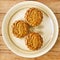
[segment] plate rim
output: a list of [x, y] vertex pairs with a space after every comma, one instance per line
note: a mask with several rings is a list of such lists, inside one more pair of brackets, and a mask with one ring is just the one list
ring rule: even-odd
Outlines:
[[[23, 1], [25, 2], [21, 2], [12, 7], [7, 13], [4, 18], [2, 24], [2, 36], [4, 41], [9, 49], [16, 54], [20, 56], [28, 58], [32, 58], [36, 57], [41, 56], [46, 53], [53, 47], [57, 40], [59, 29], [58, 31], [58, 23], [56, 18], [53, 12], [52, 11], [52, 10], [42, 3], [34, 1]], [[4, 32], [4, 23], [6, 18], [10, 11], [16, 7], [16, 6], [20, 4], [24, 4], [25, 3], [34, 3], [41, 4], [48, 8], [54, 16], [55, 19], [57, 24], [57, 34], [56, 32], [57, 35], [56, 35], [54, 43], [51, 45], [51, 47], [41, 54], [37, 54], [36, 56], [25, 56], [24, 54], [24, 56], [16, 53], [14, 50], [12, 50], [10, 46], [9, 47], [7, 41], [6, 43], [6, 39], [4, 35], [4, 34], [3, 30]]]

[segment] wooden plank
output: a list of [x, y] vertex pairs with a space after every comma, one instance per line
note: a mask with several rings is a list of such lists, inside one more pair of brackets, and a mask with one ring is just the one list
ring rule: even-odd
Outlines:
[[[10, 59], [15, 60], [21, 60], [19, 59], [26, 60], [30, 60], [30, 59], [20, 57], [11, 52], [6, 46], [2, 38], [2, 36], [0, 36], [0, 60], [12, 60]], [[49, 59], [52, 60], [56, 60], [54, 59], [59, 60], [60, 59], [59, 55], [60, 57], [60, 45], [59, 47], [60, 43], [60, 36], [59, 36], [56, 43], [52, 49], [46, 54], [40, 57], [32, 59], [31, 60], [41, 60], [39, 59], [43, 60], [47, 60]]]
[[[60, 0], [51, 0], [53, 1], [49, 0], [34, 0], [37, 1], [41, 2], [45, 4], [52, 9], [55, 14], [56, 12], [55, 16], [56, 15], [59, 25], [59, 35], [56, 43], [52, 49], [46, 54], [40, 57], [31, 59], [23, 58], [19, 56], [16, 55], [9, 50], [5, 44], [2, 38], [1, 29], [3, 18], [6, 12], [14, 5], [22, 1], [25, 1], [23, 0], [0, 0], [0, 60], [12, 60], [10, 59], [15, 60], [60, 60]], [[26, 0], [26, 1], [27, 1], [28, 0]]]
[[60, 13], [60, 0], [51, 0], [53, 1], [49, 0], [36, 0], [45, 4], [50, 8], [51, 8], [54, 13]]
[[[25, 1], [25, 0], [0, 0], [0, 13], [6, 13], [14, 5], [22, 1]], [[60, 13], [60, 0], [53, 0], [51, 1], [51, 0], [47, 0], [45, 1], [45, 0], [35, 0], [43, 3], [45, 4], [49, 7], [54, 11], [54, 13]], [[27, 0], [26, 1], [27, 1]]]
[[[6, 13], [11, 7], [19, 2], [23, 1], [25, 0], [1, 0], [0, 3], [0, 13]], [[2, 9], [2, 7], [3, 7], [3, 8]]]
[[[2, 31], [1, 30], [2, 26], [2, 22], [5, 15], [6, 14], [1, 14], [0, 12], [0, 35], [2, 35]], [[60, 14], [55, 14], [57, 18], [59, 26], [60, 29]]]
[[[1, 30], [2, 26], [2, 22], [5, 15], [4, 13], [0, 13], [0, 35], [2, 35]], [[59, 26], [60, 29], [60, 14], [55, 14], [57, 18]]]
[[2, 22], [5, 14], [0, 13], [0, 35], [2, 35], [2, 29], [1, 31], [2, 26]]
[[56, 17], [59, 25], [59, 29], [60, 27], [60, 14], [55, 14]]
[[[46, 54], [40, 57], [32, 59], [31, 60], [41, 60], [39, 59], [44, 60], [49, 60], [47, 59], [52, 60], [60, 60], [60, 56], [59, 58], [60, 54], [60, 34], [59, 32], [59, 36], [57, 41], [54, 47]], [[30, 60], [30, 59], [23, 58], [18, 56], [13, 53], [8, 49], [3, 41], [2, 37], [0, 35], [0, 59], [3, 60], [8, 60], [8, 58], [11, 60], [11, 59], [16, 60], [21, 60], [19, 59], [26, 60]], [[55, 14], [57, 18], [58, 22], [59, 24], [60, 22], [60, 14]], [[6, 14], [0, 14], [0, 18], [1, 18], [0, 22], [2, 22], [3, 16]], [[59, 25], [60, 27], [60, 24]], [[0, 27], [0, 29], [1, 29], [1, 28]]]
[[[54, 53], [55, 51], [58, 52], [56, 51], [60, 52], [60, 36], [59, 36], [55, 45], [52, 50]], [[0, 50], [1, 52], [3, 48], [3, 52], [5, 49], [8, 49], [5, 44], [3, 40], [2, 36], [0, 36]]]
[[59, 32], [59, 37], [60, 35], [60, 14], [55, 14], [56, 17], [58, 22]]

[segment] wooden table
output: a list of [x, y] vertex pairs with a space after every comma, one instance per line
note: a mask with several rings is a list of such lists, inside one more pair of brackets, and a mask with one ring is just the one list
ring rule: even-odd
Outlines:
[[[23, 0], [0, 0], [0, 60], [60, 60], [60, 33], [59, 31], [59, 35], [56, 43], [52, 49], [47, 53], [44, 55], [40, 57], [31, 59], [23, 58], [19, 56], [16, 55], [9, 50], [6, 46], [2, 38], [1, 28], [2, 24], [3, 18], [8, 10], [14, 5], [22, 1], [25, 1]], [[36, 0], [45, 4], [52, 9], [57, 18], [59, 25], [59, 30], [60, 28], [60, 0]]]

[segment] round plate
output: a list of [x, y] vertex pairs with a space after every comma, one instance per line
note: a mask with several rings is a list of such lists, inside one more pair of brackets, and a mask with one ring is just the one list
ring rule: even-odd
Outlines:
[[[5, 16], [2, 24], [2, 33], [3, 39], [9, 49], [16, 54], [23, 57], [32, 58], [40, 56], [46, 53], [52, 48], [56, 41], [58, 36], [58, 25], [57, 20], [55, 16], [51, 10], [52, 9], [50, 9], [45, 5], [41, 3], [33, 1], [24, 1], [26, 2], [22, 2], [17, 4], [10, 9]], [[40, 9], [43, 13], [43, 19], [42, 23], [38, 26], [30, 28], [31, 31], [38, 32], [40, 35], [41, 33], [41, 35], [43, 38], [43, 45], [39, 50], [33, 51], [29, 50], [26, 45], [25, 42], [25, 38], [21, 38], [21, 39], [15, 37], [12, 33], [11, 27], [13, 23], [17, 20], [25, 20], [24, 17], [26, 12], [29, 8], [33, 8], [32, 7]]]

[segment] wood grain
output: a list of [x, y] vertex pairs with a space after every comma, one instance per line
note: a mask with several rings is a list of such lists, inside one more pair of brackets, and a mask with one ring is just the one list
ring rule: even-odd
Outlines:
[[[57, 20], [59, 25], [59, 35], [56, 43], [53, 48], [48, 53], [40, 57], [37, 57], [37, 58], [27, 59], [27, 58], [23, 58], [23, 57], [21, 57], [14, 54], [14, 53], [11, 52], [7, 47], [5, 44], [2, 38], [1, 28], [3, 28], [1, 27], [2, 25], [3, 18], [5, 16], [6, 13], [10, 8], [16, 4], [22, 1], [25, 1], [25, 0], [0, 0], [0, 60], [60, 60], [60, 0], [37, 0], [38, 1], [43, 3], [46, 4], [47, 6], [50, 7], [53, 11], [54, 12], [57, 18]], [[27, 0], [26, 0], [27, 1]], [[36, 0], [35, 1], [36, 1]]]
[[[0, 13], [5, 13], [13, 6], [18, 3], [22, 1], [26, 1], [24, 0], [0, 0]], [[46, 0], [37, 0], [37, 1], [41, 2], [45, 4], [49, 7], [55, 12], [53, 13], [60, 13], [60, 0], [51, 0], [53, 1], [48, 0], [44, 1]], [[35, 0], [35, 1], [36, 1], [36, 0]]]
[[[26, 60], [31, 60], [29, 59], [20, 57], [11, 52], [6, 46], [2, 38], [2, 36], [0, 36], [0, 59], [3, 60], [12, 60], [10, 59], [15, 60], [21, 60], [19, 59]], [[58, 37], [57, 41], [54, 47], [46, 54], [40, 57], [31, 59], [32, 60], [41, 60], [39, 59], [44, 60], [48, 60], [46, 59], [53, 60], [60, 60], [60, 56], [59, 58], [60, 54], [60, 45], [59, 47], [60, 43], [60, 37]]]
[[[2, 35], [1, 30], [3, 18], [5, 15], [5, 13], [0, 13], [0, 37]], [[59, 24], [59, 29], [60, 27], [60, 14], [55, 13], [56, 16]]]

